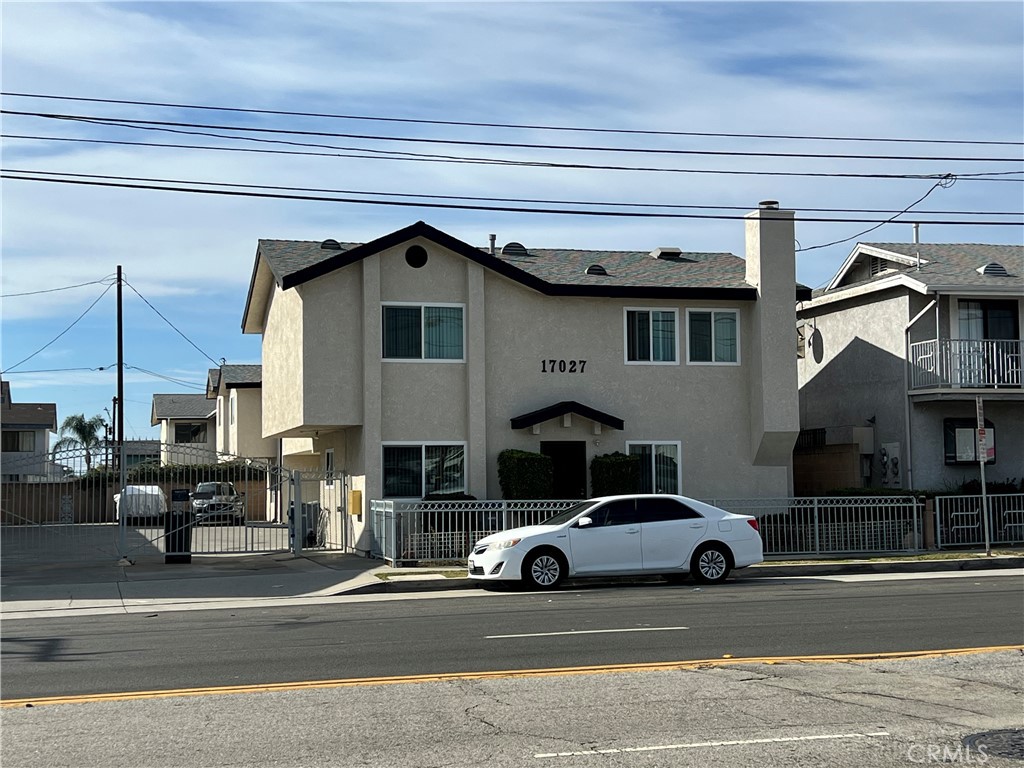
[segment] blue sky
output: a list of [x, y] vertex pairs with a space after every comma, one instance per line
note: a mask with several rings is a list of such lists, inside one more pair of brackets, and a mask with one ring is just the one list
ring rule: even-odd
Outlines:
[[[1024, 9], [1020, 3], [308, 3], [7, 3], [2, 3], [2, 86], [8, 92], [422, 119], [678, 131], [1021, 141], [1024, 130]], [[686, 219], [619, 219], [235, 198], [3, 180], [2, 294], [38, 291], [108, 278], [121, 263], [128, 281], [210, 358], [236, 363], [259, 362], [259, 338], [240, 334], [240, 323], [258, 238], [369, 240], [421, 219], [468, 242], [486, 246], [488, 234], [538, 247], [650, 249], [659, 246], [743, 254], [742, 222]], [[785, 208], [903, 209], [930, 189], [931, 181], [629, 172], [291, 156], [4, 139], [3, 168], [389, 192], [754, 207], [761, 199], [779, 199]], [[681, 149], [1009, 157], [1010, 163], [645, 156], [587, 152], [585, 162], [706, 169], [905, 173], [1021, 171], [1021, 148], [604, 135], [243, 115], [5, 97], [3, 109], [400, 136]], [[116, 359], [113, 289], [82, 320], [44, 351], [6, 374], [16, 401], [57, 402], [59, 416], [100, 413], [115, 393], [114, 370], [37, 372], [55, 369], [109, 367]], [[210, 362], [125, 288], [126, 435], [149, 437], [152, 393], [200, 391], [167, 382], [139, 369], [202, 385]], [[72, 290], [2, 299], [0, 349], [4, 371], [53, 340], [106, 288], [95, 284]], [[961, 180], [931, 195], [918, 210], [1022, 211], [1022, 184]], [[195, 138], [5, 114], [4, 134], [195, 144]], [[418, 146], [335, 138], [324, 143], [476, 156], [579, 161], [582, 155], [526, 149]], [[925, 225], [923, 241], [1021, 243], [1021, 227]], [[798, 279], [818, 287], [833, 274], [853, 246], [849, 243], [798, 254]], [[849, 237], [871, 225], [801, 222], [796, 235], [804, 247]], [[894, 222], [862, 238], [871, 241], [910, 241], [911, 225]]]

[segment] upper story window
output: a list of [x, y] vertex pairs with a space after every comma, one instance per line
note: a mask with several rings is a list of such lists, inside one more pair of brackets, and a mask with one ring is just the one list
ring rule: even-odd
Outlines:
[[174, 424], [174, 443], [180, 444], [207, 443], [207, 428], [206, 423], [179, 423]]
[[6, 431], [2, 433], [2, 452], [32, 452], [36, 451], [35, 444], [36, 433], [32, 431], [15, 431]]
[[464, 305], [423, 305], [393, 304], [383, 306], [383, 356], [384, 360], [464, 361]]
[[229, 398], [229, 421], [231, 425], [234, 425], [236, 420], [236, 410], [237, 396], [233, 390]]
[[325, 450], [325, 462], [324, 466], [325, 474], [325, 487], [334, 487], [335, 469], [335, 460], [334, 449], [330, 448]]
[[739, 326], [737, 310], [719, 310], [687, 310], [688, 354], [688, 362], [710, 364], [739, 364]]
[[627, 363], [668, 364], [676, 364], [678, 360], [677, 310], [671, 309], [637, 309], [625, 310], [625, 359]]

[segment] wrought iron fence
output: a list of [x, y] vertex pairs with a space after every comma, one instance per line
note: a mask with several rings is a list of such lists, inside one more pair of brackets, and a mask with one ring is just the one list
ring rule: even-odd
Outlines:
[[[271, 461], [220, 454], [212, 461], [206, 447], [190, 452], [188, 445], [174, 445], [175, 464], [150, 461], [126, 465], [124, 486], [116, 461], [118, 446], [106, 446], [87, 452], [83, 449], [44, 454], [4, 456], [0, 489], [0, 525], [2, 529], [2, 556], [9, 562], [36, 562], [135, 559], [149, 555], [261, 553], [303, 549], [346, 549], [352, 533], [346, 513], [346, 476], [297, 472], [272, 465]], [[302, 512], [296, 521], [295, 506]]]
[[[935, 514], [936, 543], [939, 548], [976, 546], [984, 546], [983, 500], [981, 495], [936, 496]], [[990, 540], [991, 544], [1008, 545], [1024, 543], [1024, 493], [1012, 494], [987, 494], [987, 503]]]
[[[923, 503], [915, 497], [894, 497], [787, 498], [771, 499], [712, 499], [707, 502], [738, 514], [747, 514], [758, 518], [766, 556], [786, 555], [859, 554], [914, 551], [921, 548]], [[372, 522], [372, 554], [391, 563], [401, 561], [432, 562], [461, 560], [467, 558], [473, 543], [488, 534], [513, 527], [536, 524], [578, 502], [574, 501], [484, 501], [435, 502], [372, 501], [370, 505]]]
[[506, 529], [538, 524], [579, 502], [575, 500], [544, 500], [416, 501], [374, 500], [370, 502], [371, 526], [371, 554], [393, 564], [397, 562], [445, 562], [465, 559], [474, 543], [485, 536]]
[[788, 555], [858, 554], [914, 551], [921, 548], [923, 502], [910, 496], [875, 497], [859, 496], [762, 499], [712, 499], [707, 502], [734, 513], [750, 515], [758, 518], [766, 556]]

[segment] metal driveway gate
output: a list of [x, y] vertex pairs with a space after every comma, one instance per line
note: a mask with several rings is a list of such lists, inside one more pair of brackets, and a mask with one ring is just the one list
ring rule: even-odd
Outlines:
[[984, 546], [984, 527], [983, 508], [987, 506], [989, 524], [990, 544], [1024, 544], [1024, 493], [1012, 494], [987, 494], [987, 504], [983, 504], [982, 495], [938, 496], [935, 500], [935, 513], [936, 543], [939, 548], [962, 546]]
[[[162, 454], [173, 458], [176, 463], [142, 462], [126, 467], [124, 488], [120, 483], [120, 471], [114, 469], [119, 451], [116, 445], [88, 452], [80, 450], [4, 458], [0, 491], [0, 545], [5, 563], [39, 564], [74, 561], [106, 561], [165, 555], [168, 551], [208, 555], [300, 551], [304, 549], [344, 549], [350, 529], [345, 515], [347, 478], [296, 472], [272, 465], [268, 460], [235, 457], [180, 445], [162, 446]], [[295, 519], [296, 499], [302, 515]], [[296, 541], [296, 526], [302, 526]]]

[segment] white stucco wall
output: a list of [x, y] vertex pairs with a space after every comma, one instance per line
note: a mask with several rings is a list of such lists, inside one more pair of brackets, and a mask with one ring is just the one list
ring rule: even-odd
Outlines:
[[303, 345], [303, 306], [301, 294], [296, 290], [281, 291], [275, 284], [270, 301], [262, 342], [262, 392], [263, 402], [262, 437], [271, 437], [284, 433], [303, 424], [303, 368], [304, 364]]

